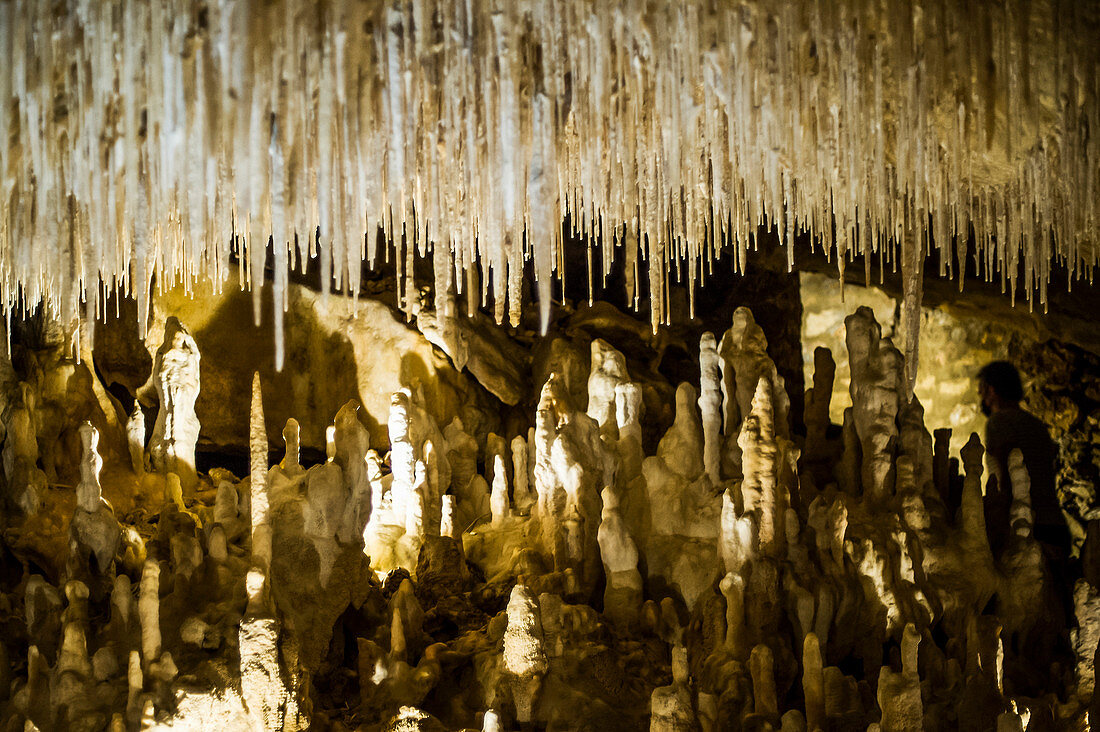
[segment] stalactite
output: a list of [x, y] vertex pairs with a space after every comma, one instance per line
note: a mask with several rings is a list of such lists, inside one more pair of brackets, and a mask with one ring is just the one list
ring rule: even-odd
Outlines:
[[[62, 317], [103, 311], [102, 297], [117, 288], [138, 298], [139, 329], [146, 325], [151, 285], [211, 278], [220, 288], [238, 256], [260, 316], [265, 269], [272, 261], [276, 365], [282, 365], [288, 268], [316, 254], [324, 287], [357, 293], [361, 260], [375, 261], [378, 226], [395, 242], [401, 303], [411, 311], [417, 296], [413, 259], [435, 251], [436, 311], [448, 316], [451, 285], [472, 304], [491, 295], [496, 316], [517, 325], [525, 260], [532, 259], [541, 324], [548, 323], [553, 278], [564, 276], [561, 225], [567, 215], [578, 236], [601, 239], [604, 273], [619, 249], [630, 279], [644, 257], [655, 326], [671, 318], [670, 277], [687, 280], [691, 305], [698, 278], [729, 236], [741, 272], [757, 225], [771, 226], [787, 240], [807, 232], [834, 249], [839, 270], [856, 255], [902, 256], [908, 314], [916, 313], [924, 249], [940, 250], [940, 273], [960, 276], [971, 254], [1010, 292], [1045, 301], [1052, 258], [1065, 263], [1072, 281], [1096, 266], [1095, 230], [1100, 217], [1100, 134], [1100, 57], [1096, 13], [1072, 12], [1070, 0], [957, 5], [913, 13], [906, 4], [845, 1], [825, 9], [788, 1], [729, 4], [628, 2], [613, 11], [578, 0], [452, 3], [424, 0], [315, 9], [300, 0], [282, 0], [256, 9], [234, 0], [105, 6], [87, 0], [31, 1], [0, 6], [0, 137], [0, 285], [6, 306], [43, 301]], [[972, 44], [945, 42], [975, 26]], [[916, 328], [905, 350], [914, 364]]]

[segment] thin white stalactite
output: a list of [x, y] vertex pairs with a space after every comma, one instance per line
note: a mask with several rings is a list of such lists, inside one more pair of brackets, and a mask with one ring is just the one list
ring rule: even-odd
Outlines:
[[739, 4], [629, 0], [614, 6], [580, 0], [401, 0], [316, 7], [304, 0], [124, 3], [29, 0], [0, 5], [0, 191], [0, 299], [8, 307], [42, 301], [62, 318], [103, 311], [101, 297], [117, 288], [139, 299], [139, 329], [146, 321], [152, 287], [210, 279], [221, 288], [238, 254], [260, 310], [268, 238], [272, 236], [277, 359], [280, 363], [288, 268], [319, 256], [323, 288], [358, 293], [362, 259], [375, 262], [378, 227], [395, 243], [402, 304], [411, 310], [418, 300], [413, 258], [449, 248], [434, 278], [473, 306], [491, 298], [496, 318], [517, 324], [525, 260], [533, 260], [541, 323], [548, 322], [553, 277], [564, 277], [562, 223], [568, 216], [577, 237], [600, 238], [604, 276], [618, 251], [628, 273], [628, 297], [640, 303], [647, 280], [654, 327], [670, 318], [669, 288], [675, 280], [696, 287], [729, 236], [737, 255], [728, 265], [743, 273], [758, 225], [773, 227], [786, 242], [807, 232], [835, 252], [837, 267], [872, 253], [915, 277], [908, 236], [940, 256], [939, 274], [961, 278], [969, 258], [1011, 295], [1045, 304], [1052, 259], [1091, 282], [1100, 204], [1100, 21], [1068, 0], [988, 1], [923, 8], [906, 2], [760, 0]]

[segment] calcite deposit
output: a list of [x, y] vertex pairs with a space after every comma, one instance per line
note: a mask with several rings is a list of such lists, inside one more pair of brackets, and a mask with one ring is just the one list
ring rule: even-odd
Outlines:
[[[864, 307], [846, 320], [851, 403], [842, 426], [828, 420], [835, 366], [827, 350], [815, 355], [816, 374], [799, 421], [751, 311], [739, 308], [723, 334], [704, 333], [698, 342], [698, 383], [680, 382], [662, 434], [649, 446], [642, 395], [652, 377], [608, 341], [592, 339], [587, 382], [555, 369], [524, 398], [528, 421], [499, 422], [507, 432], [472, 434], [458, 418], [443, 426], [417, 383], [391, 393], [382, 443], [371, 439], [368, 411], [354, 399], [332, 414], [325, 457], [303, 457], [298, 423], [268, 424], [267, 408], [281, 399], [253, 375], [245, 475], [196, 463], [199, 352], [184, 323], [169, 320], [169, 334], [150, 361], [158, 417], [147, 439], [137, 406], [115, 445], [106, 450], [99, 429], [86, 419], [69, 426], [76, 439], [54, 448], [53, 469], [76, 485], [53, 485], [42, 479], [39, 385], [16, 372], [4, 415], [4, 515], [1, 567], [0, 716], [5, 729], [432, 730], [1085, 729], [1094, 704], [1100, 592], [1092, 572], [1068, 588], [1035, 536], [1028, 469], [1019, 450], [1008, 455], [1009, 508], [1002, 527], [986, 514], [982, 440], [972, 434], [958, 461], [944, 459], [907, 388], [904, 358]], [[1096, 531], [1082, 549], [1095, 556]]]
[[[365, 262], [392, 261], [399, 304], [456, 364], [495, 382], [491, 390], [509, 405], [520, 401], [512, 359], [489, 356], [483, 328], [458, 317], [460, 313], [521, 325], [524, 302], [537, 300], [540, 327], [548, 325], [556, 283], [566, 273], [565, 228], [606, 243], [586, 257], [606, 271], [624, 265], [629, 299], [647, 298], [653, 329], [672, 318], [674, 280], [704, 281], [728, 239], [733, 266], [744, 272], [761, 223], [788, 240], [807, 233], [834, 251], [841, 276], [853, 255], [884, 256], [904, 272], [905, 353], [915, 368], [925, 250], [935, 249], [940, 273], [962, 278], [973, 257], [985, 278], [1046, 304], [1053, 260], [1086, 276], [1097, 262], [1100, 174], [1099, 13], [1089, 0], [940, 3], [774, 0], [605, 4], [574, 0], [409, 0], [393, 3], [335, 3], [166, 0], [154, 5], [30, 1], [0, 5], [0, 278], [0, 298], [6, 306], [43, 301], [66, 319], [104, 312], [109, 291], [136, 294], [135, 323], [144, 331], [152, 291], [169, 283], [227, 282], [237, 258], [252, 289], [252, 316], [272, 319], [274, 363], [285, 365], [289, 278], [315, 255], [323, 287], [359, 295]], [[261, 288], [268, 267], [273, 269], [271, 298]], [[589, 300], [599, 280], [588, 271]]]

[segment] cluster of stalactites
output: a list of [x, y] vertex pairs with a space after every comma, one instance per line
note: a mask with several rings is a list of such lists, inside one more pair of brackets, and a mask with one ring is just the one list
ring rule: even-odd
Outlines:
[[[670, 318], [669, 279], [699, 280], [711, 266], [724, 240], [736, 242], [740, 270], [757, 225], [772, 225], [786, 241], [803, 231], [832, 243], [841, 266], [856, 253], [874, 254], [916, 277], [924, 250], [940, 249], [940, 275], [955, 274], [973, 256], [985, 276], [1044, 298], [1052, 258], [1064, 261], [1071, 273], [1090, 272], [1097, 257], [1089, 239], [1100, 223], [1100, 21], [1089, 4], [1058, 0], [930, 4], [761, 0], [737, 4], [555, 1], [334, 3], [317, 7], [303, 0], [127, 3], [29, 1], [0, 5], [0, 251], [0, 283], [7, 303], [44, 300], [63, 315], [98, 312], [115, 287], [138, 295], [142, 325], [151, 282], [226, 281], [234, 253], [244, 262], [244, 285], [262, 281], [270, 236], [274, 263], [276, 333], [281, 333], [288, 270], [316, 254], [325, 286], [357, 293], [363, 262], [377, 258], [378, 226], [395, 242], [400, 298], [409, 310], [417, 305], [412, 260], [433, 250], [437, 308], [449, 315], [451, 294], [465, 296], [468, 309], [492, 302], [498, 320], [520, 316], [523, 268], [532, 260], [543, 324], [548, 317], [552, 277], [562, 272], [562, 222], [567, 215], [579, 234], [621, 245], [630, 296], [637, 300], [644, 259], [655, 325]], [[619, 247], [603, 246], [603, 272]]]

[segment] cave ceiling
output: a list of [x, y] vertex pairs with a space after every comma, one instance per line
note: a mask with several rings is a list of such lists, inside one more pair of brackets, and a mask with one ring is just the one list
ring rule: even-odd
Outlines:
[[[648, 289], [653, 328], [673, 317], [667, 295], [672, 271], [695, 287], [725, 248], [721, 265], [741, 270], [761, 225], [787, 241], [803, 234], [833, 253], [841, 274], [851, 257], [868, 254], [901, 266], [906, 312], [916, 318], [927, 253], [936, 255], [939, 277], [958, 277], [967, 264], [1010, 294], [1045, 304], [1052, 267], [1091, 279], [1100, 203], [1100, 3], [1070, 1], [933, 3], [884, 2], [596, 3], [568, 0], [506, 2], [209, 2], [102, 3], [0, 2], [0, 55], [10, 60], [0, 78], [0, 283], [7, 304], [44, 302], [62, 317], [102, 312], [105, 295], [118, 289], [136, 296], [143, 316], [153, 283], [226, 282], [245, 261], [245, 286], [269, 276], [284, 309], [287, 271], [315, 256], [326, 289], [358, 293], [364, 261], [395, 260], [401, 306], [414, 307], [416, 258], [431, 255], [436, 310], [446, 320], [462, 303], [491, 302], [497, 321], [519, 322], [526, 267], [545, 328], [555, 279], [563, 275], [566, 238], [613, 242], [599, 249], [605, 270], [619, 257]], [[280, 307], [273, 307], [277, 333], [283, 329]]]

